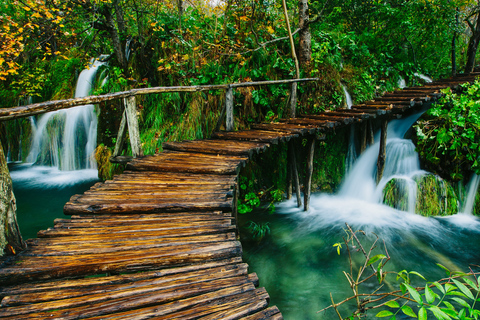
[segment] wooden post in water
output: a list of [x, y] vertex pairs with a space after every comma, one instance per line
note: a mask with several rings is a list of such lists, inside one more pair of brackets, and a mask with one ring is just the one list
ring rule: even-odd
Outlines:
[[302, 206], [301, 194], [300, 189], [299, 179], [297, 165], [296, 163], [295, 146], [292, 139], [289, 142], [288, 151], [290, 155], [291, 160], [289, 164], [295, 189], [297, 200], [297, 206], [300, 207]]
[[388, 124], [387, 120], [382, 120], [381, 127], [380, 145], [378, 158], [377, 163], [377, 184], [379, 183], [382, 178], [384, 170], [386, 158], [386, 150], [387, 132], [387, 128]]
[[142, 152], [140, 137], [138, 121], [136, 106], [136, 100], [135, 96], [130, 96], [124, 99], [127, 122], [132, 152], [133, 157], [143, 156], [143, 150]]
[[291, 88], [291, 93], [290, 110], [290, 114], [291, 118], [295, 118], [296, 116], [297, 95], [297, 82], [293, 82]]
[[123, 145], [126, 129], [126, 115], [125, 110], [124, 110], [119, 128], [117, 135], [115, 147], [112, 157], [116, 157], [120, 155]]
[[293, 188], [292, 185], [293, 181], [292, 174], [292, 168], [291, 164], [292, 160], [290, 149], [290, 143], [287, 148], [287, 176], [286, 180], [287, 186], [286, 185], [287, 200], [291, 199], [292, 197]]
[[374, 144], [374, 139], [373, 122], [370, 120], [368, 120], [367, 125], [367, 142], [368, 146], [370, 146]]
[[367, 124], [363, 122], [360, 128], [360, 154], [361, 154], [366, 150], [367, 144]]
[[233, 93], [233, 87], [229, 86], [226, 92], [226, 99], [225, 104], [226, 102], [226, 131], [232, 131], [234, 130], [233, 109], [234, 100]]
[[304, 197], [304, 211], [308, 211], [309, 207], [311, 190], [311, 183], [313, 171], [313, 164], [315, 145], [315, 137], [312, 137], [308, 139], [307, 146], [307, 167], [305, 180]]

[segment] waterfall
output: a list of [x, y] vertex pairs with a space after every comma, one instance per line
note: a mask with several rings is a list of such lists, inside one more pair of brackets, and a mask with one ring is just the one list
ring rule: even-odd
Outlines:
[[345, 173], [348, 174], [353, 167], [354, 162], [355, 163], [357, 156], [356, 148], [355, 143], [355, 124], [351, 124], [350, 131], [349, 144], [346, 159]]
[[347, 90], [346, 86], [343, 84], [341, 84], [341, 86], [343, 90], [345, 98], [345, 102], [346, 106], [347, 109], [351, 109], [353, 102], [351, 96]]
[[431, 83], [434, 81], [429, 77], [419, 73], [414, 73], [414, 77], [415, 76], [423, 80], [427, 83]]
[[[400, 120], [391, 121], [388, 128], [386, 152], [386, 164], [383, 176], [378, 186], [376, 182], [376, 166], [379, 149], [379, 139], [377, 133], [376, 142], [371, 146], [359, 157], [346, 177], [339, 192], [341, 196], [367, 200], [368, 201], [381, 203], [382, 197], [382, 192], [383, 188], [390, 179], [395, 178], [405, 179], [409, 195], [413, 196], [416, 192], [413, 187], [413, 177], [421, 173], [418, 155], [415, 150], [414, 144], [410, 140], [402, 139], [406, 132], [420, 116], [423, 113], [418, 113]], [[414, 200], [409, 198], [409, 202]], [[408, 210], [412, 209], [411, 205]]]
[[[64, 171], [69, 171], [83, 169], [96, 169], [96, 163], [92, 156], [96, 147], [97, 121], [94, 105], [86, 105], [48, 113], [40, 117], [33, 127], [33, 135], [31, 148], [26, 161], [42, 165], [52, 166]], [[77, 81], [75, 94], [75, 98], [88, 96], [92, 88], [96, 74], [100, 67], [106, 63], [96, 59], [88, 68], [82, 71]]]
[[458, 213], [467, 214], [473, 214], [473, 208], [475, 204], [475, 201], [480, 181], [480, 176], [476, 174], [473, 174], [467, 187], [467, 194], [464, 201], [464, 204], [462, 210]]
[[397, 86], [401, 89], [405, 88], [406, 86], [406, 82], [404, 78], [400, 77], [397, 83]]

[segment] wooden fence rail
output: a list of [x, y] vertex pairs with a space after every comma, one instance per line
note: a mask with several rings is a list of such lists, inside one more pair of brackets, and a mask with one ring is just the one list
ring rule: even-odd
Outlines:
[[136, 101], [135, 96], [139, 95], [180, 92], [198, 92], [214, 90], [226, 90], [226, 95], [225, 104], [216, 127], [217, 132], [220, 128], [225, 116], [227, 132], [234, 130], [234, 119], [233, 114], [234, 100], [233, 89], [241, 87], [282, 84], [292, 84], [291, 94], [290, 115], [295, 116], [297, 82], [315, 81], [319, 78], [305, 78], [303, 79], [293, 79], [249, 82], [215, 85], [160, 87], [142, 88], [102, 95], [50, 101], [16, 107], [0, 109], [0, 121], [4, 121], [24, 117], [65, 109], [119, 99], [123, 99], [125, 108], [118, 133], [117, 140], [113, 157], [117, 157], [121, 152], [122, 143], [126, 128], [128, 127], [133, 158], [144, 154], [141, 148], [139, 129], [136, 111]]

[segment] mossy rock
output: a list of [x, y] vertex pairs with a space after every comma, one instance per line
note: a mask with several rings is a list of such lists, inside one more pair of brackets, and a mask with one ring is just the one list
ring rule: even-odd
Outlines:
[[407, 184], [404, 179], [400, 179], [394, 178], [389, 181], [385, 186], [383, 190], [383, 203], [393, 208], [404, 211], [408, 211], [408, 193]]
[[458, 199], [451, 185], [437, 175], [429, 174], [415, 177], [414, 179], [417, 183], [417, 192], [416, 213], [425, 216], [442, 216], [456, 214], [458, 211]]
[[[425, 216], [442, 216], [456, 214], [458, 211], [458, 199], [452, 186], [447, 182], [438, 176], [431, 174], [421, 175], [412, 178], [416, 183], [416, 194], [415, 213]], [[408, 186], [406, 180], [394, 178], [387, 183], [383, 190], [383, 203], [398, 210], [408, 211]]]

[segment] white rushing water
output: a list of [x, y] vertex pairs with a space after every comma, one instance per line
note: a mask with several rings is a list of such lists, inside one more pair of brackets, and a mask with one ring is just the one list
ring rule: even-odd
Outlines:
[[[32, 128], [32, 143], [26, 162], [35, 164], [31, 169], [14, 178], [30, 180], [41, 181], [46, 185], [50, 184], [55, 185], [69, 184], [88, 179], [95, 179], [97, 175], [94, 153], [96, 147], [97, 125], [97, 118], [94, 105], [86, 105], [52, 112], [42, 115], [37, 121], [31, 116]], [[84, 97], [90, 95], [99, 68], [107, 63], [95, 59], [86, 70], [82, 70], [76, 83], [75, 98]]]
[[434, 81], [431, 78], [425, 75], [418, 73], [414, 73], [414, 77], [415, 76], [423, 80], [427, 83], [431, 83]]
[[[288, 201], [280, 205], [277, 213], [292, 214], [301, 222], [302, 228], [305, 232], [311, 232], [327, 226], [338, 227], [346, 222], [355, 227], [368, 231], [375, 231], [382, 230], [382, 235], [387, 238], [393, 237], [400, 232], [422, 232], [427, 233], [434, 237], [441, 237], [445, 231], [441, 221], [447, 221], [463, 228], [475, 229], [480, 226], [477, 217], [459, 214], [450, 217], [433, 219], [424, 217], [415, 213], [417, 194], [417, 184], [414, 178], [429, 173], [420, 169], [419, 159], [412, 141], [403, 138], [406, 132], [418, 118], [422, 114], [418, 113], [404, 119], [391, 121], [388, 128], [386, 154], [386, 162], [383, 177], [377, 187], [376, 178], [376, 166], [379, 148], [379, 135], [377, 134], [375, 143], [359, 156], [347, 174], [338, 193], [334, 195], [326, 194], [312, 194], [309, 212], [304, 212], [296, 207], [294, 201]], [[404, 211], [395, 209], [383, 204], [383, 187], [393, 178], [397, 178], [406, 190], [406, 207]], [[480, 178], [475, 176], [471, 185], [464, 212], [470, 212], [476, 192]]]
[[341, 86], [343, 90], [345, 98], [345, 104], [347, 109], [351, 109], [353, 102], [351, 96], [348, 91], [345, 85], [343, 84], [341, 84]]

